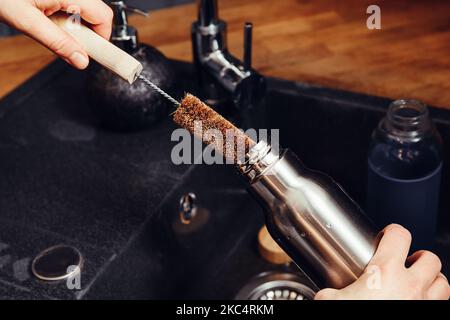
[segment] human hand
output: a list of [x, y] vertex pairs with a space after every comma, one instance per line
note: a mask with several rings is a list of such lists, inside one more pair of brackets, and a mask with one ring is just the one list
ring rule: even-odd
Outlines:
[[54, 52], [70, 64], [79, 69], [83, 69], [87, 67], [89, 62], [89, 58], [87, 54], [77, 42], [68, 34], [53, 23], [48, 17], [49, 16], [60, 10], [80, 13], [81, 17], [86, 21], [91, 24], [93, 30], [103, 37], [109, 39], [111, 33], [113, 13], [110, 7], [100, 0], [0, 0], [0, 20], [15, 28], [39, 42]]
[[426, 299], [435, 300], [448, 300], [450, 295], [450, 287], [446, 278], [441, 272], [441, 263], [439, 258], [434, 254], [428, 251], [418, 251], [407, 257], [411, 242], [411, 233], [400, 225], [391, 224], [384, 229], [377, 251], [361, 277], [352, 284], [340, 290], [332, 289], [325, 289], [318, 292], [315, 297], [316, 300], [354, 300], [358, 299], [365, 300], [381, 299], [410, 300]]

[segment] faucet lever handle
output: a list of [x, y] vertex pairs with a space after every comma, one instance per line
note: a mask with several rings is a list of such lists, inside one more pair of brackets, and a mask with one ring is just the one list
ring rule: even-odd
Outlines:
[[244, 55], [243, 59], [244, 69], [246, 70], [250, 70], [252, 66], [252, 36], [253, 24], [250, 22], [246, 22], [244, 25]]

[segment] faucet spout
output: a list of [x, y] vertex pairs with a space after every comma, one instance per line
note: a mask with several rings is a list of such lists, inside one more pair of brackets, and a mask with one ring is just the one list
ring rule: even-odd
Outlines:
[[[198, 8], [198, 20], [193, 23], [192, 28], [192, 43], [194, 63], [200, 76], [201, 83], [206, 81], [202, 74], [206, 74], [226, 93], [230, 94], [235, 105], [239, 108], [252, 106], [258, 104], [265, 89], [265, 83], [264, 78], [251, 68], [252, 41], [252, 23], [246, 23], [244, 29], [245, 40], [244, 47], [244, 62], [231, 55], [227, 48], [227, 23], [219, 18], [217, 0], [197, 0]], [[206, 88], [210, 83], [204, 83]]]

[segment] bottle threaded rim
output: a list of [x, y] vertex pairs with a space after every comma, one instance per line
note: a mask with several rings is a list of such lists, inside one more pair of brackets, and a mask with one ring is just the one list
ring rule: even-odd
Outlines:
[[394, 135], [409, 138], [415, 138], [430, 129], [431, 124], [428, 107], [419, 100], [409, 99], [400, 99], [391, 103], [387, 112], [386, 120], [383, 123], [385, 129]]

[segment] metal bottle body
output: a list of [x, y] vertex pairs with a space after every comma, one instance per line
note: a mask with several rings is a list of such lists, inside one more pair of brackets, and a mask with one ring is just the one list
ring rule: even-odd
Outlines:
[[[279, 156], [271, 152], [259, 154], [259, 158], [253, 165], [246, 167], [245, 174], [250, 180], [250, 190], [266, 209], [266, 223], [270, 233], [277, 242], [288, 254], [298, 266], [320, 286], [339, 288], [344, 287], [356, 280], [363, 272], [375, 252], [378, 240], [377, 233], [358, 206], [342, 189], [336, 182], [329, 177], [319, 172], [308, 169], [301, 162], [291, 151], [285, 150]], [[255, 148], [261, 148], [260, 142]]]

